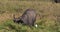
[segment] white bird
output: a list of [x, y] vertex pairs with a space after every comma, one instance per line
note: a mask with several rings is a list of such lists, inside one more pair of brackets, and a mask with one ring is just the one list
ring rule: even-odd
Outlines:
[[35, 24], [35, 28], [36, 27], [39, 25]]

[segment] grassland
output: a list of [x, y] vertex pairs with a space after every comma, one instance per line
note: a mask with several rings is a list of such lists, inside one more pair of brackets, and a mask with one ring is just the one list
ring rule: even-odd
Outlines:
[[[37, 0], [39, 1], [35, 0], [37, 1], [32, 0], [34, 1], [21, 0], [0, 0], [0, 32], [60, 32], [60, 3], [54, 3], [53, 1], [47, 0]], [[36, 22], [38, 25], [37, 29], [36, 27], [30, 27], [26, 25], [18, 24], [13, 22], [13, 14], [17, 15], [15, 16], [17, 17], [21, 16], [24, 12], [27, 8], [28, 10], [28, 8], [32, 8], [35, 9], [38, 15], [36, 19]]]

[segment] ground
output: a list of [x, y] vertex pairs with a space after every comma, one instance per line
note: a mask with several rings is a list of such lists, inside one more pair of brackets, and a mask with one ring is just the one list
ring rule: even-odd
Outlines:
[[[31, 1], [23, 0], [0, 0], [0, 32], [60, 32], [60, 23], [59, 25], [60, 21], [60, 13], [59, 15], [60, 11], [59, 12], [60, 8], [60, 3], [56, 3], [52, 1], [48, 0], [35, 0], [37, 1], [32, 0], [34, 1], [30, 0]], [[27, 8], [28, 10], [28, 8], [32, 8], [36, 10], [34, 11], [36, 11], [38, 16], [37, 15], [36, 21], [37, 26], [38, 25], [37, 29], [36, 27], [30, 27], [27, 25], [18, 24], [13, 22], [13, 14], [17, 15], [16, 16], [16, 17], [20, 17], [24, 12]]]

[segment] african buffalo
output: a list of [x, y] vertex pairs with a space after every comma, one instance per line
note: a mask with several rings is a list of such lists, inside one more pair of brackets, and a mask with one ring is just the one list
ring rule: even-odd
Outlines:
[[14, 22], [21, 23], [23, 23], [30, 26], [34, 26], [34, 24], [36, 20], [36, 13], [34, 9], [27, 9], [23, 14], [21, 17], [15, 18], [15, 16], [13, 16], [14, 18]]
[[54, 2], [59, 3], [60, 3], [60, 0], [54, 0]]

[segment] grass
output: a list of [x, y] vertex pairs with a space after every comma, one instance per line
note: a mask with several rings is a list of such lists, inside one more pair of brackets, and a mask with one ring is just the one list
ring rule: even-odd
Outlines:
[[[11, 20], [7, 20], [1, 24], [0, 25], [0, 32], [2, 31], [5, 32], [56, 32], [60, 31], [59, 29], [60, 29], [59, 25], [60, 27], [60, 25], [53, 22], [54, 21], [48, 20], [46, 20], [42, 21], [44, 20], [39, 20], [36, 22], [38, 26], [39, 27], [30, 27], [27, 25], [19, 24], [15, 23]], [[46, 22], [46, 21], [51, 21], [47, 23]], [[38, 22], [39, 21], [41, 22]], [[50, 23], [51, 22], [53, 23]]]
[[[38, 0], [40, 1], [36, 0], [35, 1], [33, 0], [34, 1], [21, 0], [0, 0], [0, 32], [60, 32], [60, 3], [54, 3], [53, 1], [49, 0]], [[31, 8], [35, 9], [38, 15], [36, 19], [36, 22], [38, 26], [37, 28], [35, 27], [30, 27], [27, 25], [19, 24], [15, 23], [11, 20], [13, 20], [13, 14], [17, 15], [15, 16], [17, 17], [21, 16], [27, 8]]]

